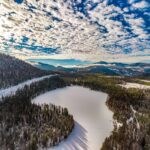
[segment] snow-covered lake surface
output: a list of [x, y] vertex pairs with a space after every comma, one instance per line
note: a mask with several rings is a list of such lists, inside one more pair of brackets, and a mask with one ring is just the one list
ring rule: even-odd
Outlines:
[[74, 116], [75, 122], [75, 127], [73, 131], [67, 139], [59, 144], [58, 146], [48, 149], [51, 150], [99, 150], [106, 137], [108, 137], [113, 129], [113, 114], [107, 107], [105, 103], [108, 95], [104, 93], [90, 90], [90, 89], [79, 86], [69, 86], [71, 87], [67, 87], [59, 89], [54, 90], [41, 95], [33, 99], [33, 103], [40, 104], [46, 103], [50, 103], [64, 107], [67, 107], [70, 113]]
[[17, 90], [22, 89], [23, 89], [25, 85], [30, 85], [35, 82], [41, 81], [47, 78], [49, 78], [55, 75], [46, 75], [48, 76], [37, 77], [39, 78], [34, 78], [30, 80], [28, 80], [19, 84], [15, 86], [10, 87], [5, 89], [1, 89], [0, 92], [0, 99], [3, 95], [4, 97], [7, 96], [14, 95], [15, 94]]
[[146, 89], [150, 89], [150, 86], [136, 83], [131, 83], [127, 82], [126, 84], [120, 85], [121, 86], [127, 88], [133, 88]]

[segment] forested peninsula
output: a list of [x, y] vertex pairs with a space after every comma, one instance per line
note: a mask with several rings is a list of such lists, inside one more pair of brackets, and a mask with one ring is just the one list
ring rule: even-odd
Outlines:
[[67, 138], [74, 126], [73, 116], [69, 114], [67, 108], [62, 108], [58, 106], [51, 104], [45, 104], [41, 106], [32, 103], [31, 100], [38, 95], [50, 90], [66, 86], [66, 83], [58, 77], [56, 75], [55, 77], [49, 78], [39, 82], [33, 83], [29, 86], [25, 86], [24, 88], [17, 91], [15, 95], [13, 95], [6, 97], [2, 97], [0, 104], [0, 149], [7, 149], [14, 150], [18, 149], [25, 150], [36, 150], [39, 148], [45, 148], [54, 146], [58, 144], [63, 140]]

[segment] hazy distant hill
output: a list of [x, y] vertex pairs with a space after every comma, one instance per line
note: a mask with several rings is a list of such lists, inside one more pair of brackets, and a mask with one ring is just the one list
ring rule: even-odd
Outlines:
[[129, 64], [113, 62], [114, 63], [110, 63], [102, 61], [88, 66], [66, 68], [61, 66], [56, 67], [52, 65], [41, 63], [40, 62], [35, 64], [36, 67], [45, 70], [57, 71], [70, 72], [75, 72], [73, 73], [81, 72], [96, 73], [100, 73], [108, 75], [113, 75], [130, 76], [146, 76], [150, 75], [150, 64], [146, 63], [135, 63]]
[[0, 54], [0, 88], [5, 88], [9, 86], [19, 84], [17, 83], [22, 82], [24, 81], [32, 78], [41, 76], [46, 74], [48, 72], [44, 71], [43, 71], [33, 66], [18, 59], [9, 56], [4, 54]]

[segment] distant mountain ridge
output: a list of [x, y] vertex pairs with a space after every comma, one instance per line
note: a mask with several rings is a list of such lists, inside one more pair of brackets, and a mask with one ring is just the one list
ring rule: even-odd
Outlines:
[[0, 53], [0, 89], [15, 85], [26, 80], [33, 78], [42, 76], [47, 74], [47, 72], [39, 69], [27, 63], [14, 57], [13, 57], [3, 54]]
[[150, 64], [146, 63], [134, 63], [130, 64], [114, 62], [110, 63], [104, 61], [100, 61], [100, 62], [95, 63], [88, 66], [80, 66], [68, 68], [60, 66], [57, 67], [52, 65], [41, 63], [40, 62], [34, 65], [38, 68], [45, 70], [58, 71], [71, 72], [75, 73], [79, 72], [92, 73], [100, 73], [108, 75], [113, 75], [130, 76], [141, 76], [146, 75], [146, 76], [150, 75]]
[[109, 65], [107, 64], [112, 65], [114, 65], [122, 67], [127, 67], [131, 66], [138, 67], [142, 67], [149, 66], [150, 68], [150, 63], [146, 63], [140, 62], [132, 63], [126, 64], [128, 63], [115, 62], [111, 62], [99, 61], [101, 62], [97, 62], [93, 64], [98, 64], [105, 65], [103, 64]]

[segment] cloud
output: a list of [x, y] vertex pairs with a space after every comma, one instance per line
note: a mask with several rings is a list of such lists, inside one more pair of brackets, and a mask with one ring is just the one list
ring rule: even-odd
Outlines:
[[[143, 54], [147, 54], [146, 58], [150, 52], [149, 35], [148, 22], [145, 17], [148, 13], [146, 8], [150, 5], [145, 1], [138, 2], [131, 0], [127, 4], [121, 5], [125, 7], [123, 8], [107, 1], [96, 0], [76, 1], [75, 0], [69, 1], [70, 0], [49, 1], [45, 0], [37, 2], [33, 0], [24, 0], [21, 4], [17, 4], [14, 0], [1, 0], [0, 5], [0, 51], [12, 55], [14, 55], [23, 59], [30, 58], [31, 56], [35, 57], [64, 58], [70, 58], [94, 61], [104, 60], [113, 61], [124, 61], [128, 57], [134, 60], [132, 55], [138, 53], [137, 60], [141, 60]], [[25, 42], [22, 38], [26, 38]]]
[[139, 8], [137, 9], [141, 8], [140, 9], [144, 8], [148, 8], [150, 6], [149, 3], [144, 0], [139, 2], [133, 3], [132, 7], [133, 6], [135, 8]]

